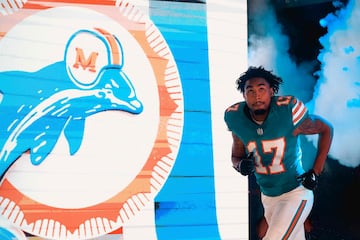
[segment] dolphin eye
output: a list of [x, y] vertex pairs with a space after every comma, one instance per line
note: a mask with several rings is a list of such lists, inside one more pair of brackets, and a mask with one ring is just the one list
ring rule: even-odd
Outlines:
[[[111, 84], [111, 85], [117, 88], [119, 88], [120, 87], [117, 82], [113, 79], [111, 79]], [[106, 85], [110, 85], [110, 84], [106, 84]]]
[[125, 73], [118, 68], [113, 67], [115, 68], [108, 68], [104, 69], [103, 74], [101, 74], [101, 82], [105, 83], [104, 84], [102, 88], [110, 90], [114, 95], [120, 96], [123, 98], [131, 99], [129, 98], [135, 98], [136, 96], [135, 90], [131, 82]]

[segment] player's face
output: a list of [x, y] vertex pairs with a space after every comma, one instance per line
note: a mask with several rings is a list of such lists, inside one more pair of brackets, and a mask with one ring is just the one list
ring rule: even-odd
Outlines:
[[273, 90], [265, 79], [261, 78], [253, 78], [246, 81], [245, 86], [244, 97], [249, 108], [255, 116], [256, 115], [263, 115], [267, 113], [268, 111], [271, 100], [271, 98], [273, 95]]

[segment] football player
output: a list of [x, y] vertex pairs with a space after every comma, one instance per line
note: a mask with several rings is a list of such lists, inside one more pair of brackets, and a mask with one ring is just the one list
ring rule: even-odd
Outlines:
[[[322, 172], [331, 145], [333, 130], [331, 125], [318, 116], [310, 115], [304, 103], [293, 96], [276, 96], [280, 86], [283, 80], [261, 66], [257, 67], [250, 66], [236, 81], [237, 88], [243, 95], [245, 100], [234, 104], [226, 109], [224, 119], [229, 129], [232, 133], [233, 142], [231, 159], [233, 168], [245, 176], [249, 175], [254, 173], [261, 192], [261, 201], [264, 208], [264, 214], [268, 227], [263, 240], [295, 239], [300, 240], [305, 239], [304, 223], [312, 208], [314, 199], [313, 192], [317, 184], [319, 176]], [[305, 135], [318, 133], [317, 154], [311, 169], [305, 172], [302, 165], [302, 152], [299, 138], [301, 134]]]

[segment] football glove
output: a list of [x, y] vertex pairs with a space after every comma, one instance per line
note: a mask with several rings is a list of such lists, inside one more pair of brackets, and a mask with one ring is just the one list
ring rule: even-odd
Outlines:
[[240, 162], [236, 165], [238, 166], [234, 166], [235, 169], [244, 176], [246, 176], [252, 174], [255, 170], [254, 156], [253, 152], [250, 152], [246, 157], [246, 158], [240, 160]]
[[297, 180], [301, 182], [304, 187], [310, 190], [314, 190], [316, 187], [318, 183], [318, 180], [319, 176], [315, 173], [313, 169], [312, 169], [297, 177]]

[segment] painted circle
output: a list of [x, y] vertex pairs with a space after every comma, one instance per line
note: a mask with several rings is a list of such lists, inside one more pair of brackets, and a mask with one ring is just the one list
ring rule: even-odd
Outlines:
[[[23, 9], [25, 17], [15, 22], [10, 15], [3, 18], [14, 24], [10, 29], [0, 29], [7, 34], [0, 41], [0, 60], [3, 64], [0, 68], [0, 72], [13, 70], [35, 72], [50, 64], [63, 60], [66, 43], [71, 36], [80, 29], [88, 29], [101, 28], [117, 36], [123, 47], [124, 59], [121, 59], [121, 71], [128, 76], [144, 106], [143, 112], [137, 115], [113, 111], [99, 113], [88, 118], [86, 122], [83, 142], [78, 152], [72, 157], [69, 153], [69, 147], [65, 137], [61, 135], [55, 147], [43, 163], [38, 166], [32, 165], [28, 154], [24, 154], [12, 167], [7, 174], [4, 182], [0, 187], [0, 199], [2, 215], [21, 227], [25, 231], [44, 238], [52, 238], [83, 239], [95, 237], [111, 232], [119, 228], [134, 215], [134, 208], [141, 209], [151, 202], [166, 180], [175, 161], [181, 139], [183, 115], [183, 104], [180, 78], [170, 50], [157, 28], [138, 11], [131, 17], [125, 13], [136, 8], [132, 5], [104, 6], [94, 5], [62, 6], [54, 1], [54, 6], [45, 10], [27, 9], [26, 3]], [[90, 85], [94, 82], [94, 78], [82, 74], [86, 83]], [[8, 52], [12, 56], [22, 53], [23, 59], [8, 59]], [[32, 47], [25, 53], [20, 50], [27, 45], [29, 41]], [[85, 43], [80, 40], [78, 44], [88, 47], [91, 42]], [[91, 231], [92, 228], [103, 229], [103, 231]], [[39, 25], [46, 18], [47, 25]], [[13, 42], [13, 36], [17, 36], [18, 42]], [[112, 16], [121, 15], [116, 21]], [[75, 20], [64, 16], [76, 16]], [[159, 41], [156, 49], [153, 41]], [[38, 56], [34, 60], [27, 56]], [[101, 61], [102, 65], [106, 65], [105, 59]], [[100, 47], [96, 51], [103, 51]]]

